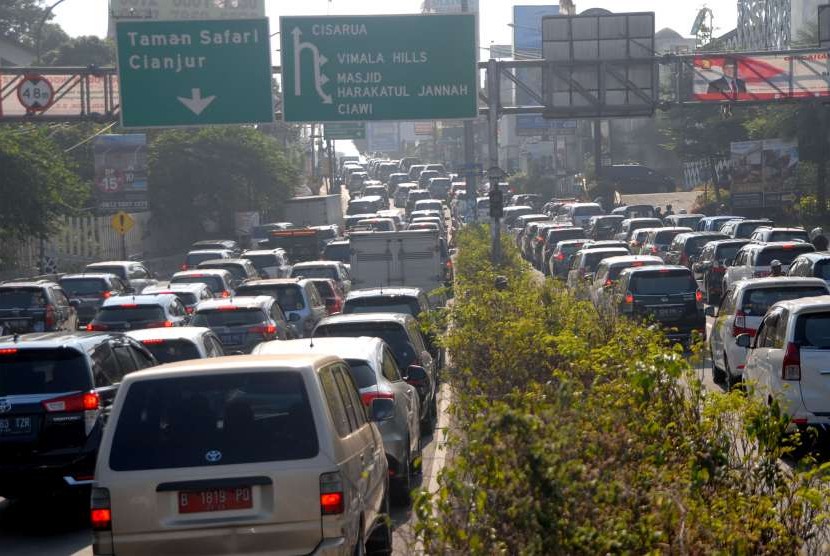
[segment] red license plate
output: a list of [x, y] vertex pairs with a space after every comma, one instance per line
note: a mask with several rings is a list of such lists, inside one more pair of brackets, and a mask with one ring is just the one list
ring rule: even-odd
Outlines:
[[253, 506], [251, 487], [237, 487], [235, 488], [215, 489], [200, 491], [185, 491], [179, 492], [178, 497], [179, 512], [183, 514], [248, 509]]

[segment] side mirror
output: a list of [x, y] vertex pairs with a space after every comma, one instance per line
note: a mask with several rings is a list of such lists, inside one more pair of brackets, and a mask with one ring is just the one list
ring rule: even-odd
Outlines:
[[371, 421], [379, 423], [394, 419], [396, 411], [395, 410], [395, 401], [390, 399], [377, 398], [372, 400], [369, 410], [369, 414]]
[[299, 322], [301, 319], [300, 315], [296, 313], [291, 313], [288, 317], [288, 321], [291, 322]]
[[741, 334], [736, 337], [736, 342], [738, 346], [744, 348], [748, 349], [752, 349], [751, 342], [752, 340], [750, 334]]
[[413, 365], [408, 367], [405, 381], [409, 384], [417, 388], [423, 388], [428, 386], [429, 378], [426, 371], [422, 366]]
[[712, 306], [707, 306], [704, 311], [706, 317], [717, 317], [718, 313], [718, 309], [716, 307]]

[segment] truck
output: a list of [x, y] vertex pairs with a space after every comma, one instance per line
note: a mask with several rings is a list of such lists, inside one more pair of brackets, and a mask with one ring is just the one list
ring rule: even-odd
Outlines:
[[416, 287], [426, 292], [434, 303], [440, 305], [445, 301], [444, 296], [434, 291], [442, 288], [448, 283], [451, 266], [447, 245], [436, 230], [418, 230], [414, 231], [382, 232], [355, 232], [350, 235], [351, 265], [350, 272], [354, 289], [385, 287]]
[[324, 196], [315, 196], [297, 197], [287, 200], [284, 213], [285, 219], [291, 221], [297, 226], [307, 227], [312, 226], [330, 225], [335, 224], [342, 227], [344, 222], [342, 199], [341, 195], [328, 195]]

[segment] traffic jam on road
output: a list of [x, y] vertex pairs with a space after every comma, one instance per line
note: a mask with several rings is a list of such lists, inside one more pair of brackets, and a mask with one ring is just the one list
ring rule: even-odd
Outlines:
[[[165, 553], [202, 552], [241, 523], [260, 523], [264, 532], [239, 541], [266, 549], [276, 543], [293, 553], [388, 552], [392, 544], [391, 509], [408, 506], [439, 418], [439, 386], [446, 357], [437, 339], [423, 332], [418, 318], [447, 303], [445, 288], [453, 278], [448, 244], [450, 175], [440, 166], [381, 160], [343, 160], [342, 171], [349, 194], [292, 198], [293, 215], [312, 226], [284, 222], [261, 225], [248, 246], [233, 240], [200, 240], [181, 256], [180, 270], [164, 278], [137, 260], [92, 262], [81, 273], [17, 279], [0, 284], [0, 497], [23, 500], [65, 494], [78, 501], [66, 511], [88, 512], [96, 554], [150, 552], [162, 545]], [[398, 204], [391, 174], [419, 176], [432, 175]], [[360, 217], [342, 226], [344, 215]]]

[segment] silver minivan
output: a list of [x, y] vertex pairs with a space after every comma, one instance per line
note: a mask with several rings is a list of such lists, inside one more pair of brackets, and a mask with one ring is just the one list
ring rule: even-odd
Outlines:
[[375, 400], [368, 418], [346, 362], [334, 356], [238, 356], [234, 357], [176, 363], [126, 377], [115, 400], [98, 455], [91, 498], [91, 515], [95, 554], [131, 555], [158, 554], [331, 554], [390, 553], [391, 535], [388, 517], [388, 470], [381, 436], [375, 421], [389, 419], [393, 410], [387, 400]]
[[297, 336], [308, 337], [318, 322], [327, 316], [325, 303], [313, 282], [307, 279], [288, 278], [284, 279], [262, 280], [250, 281], [239, 287], [236, 293], [241, 296], [257, 296], [266, 295], [276, 298], [290, 324], [295, 327]]

